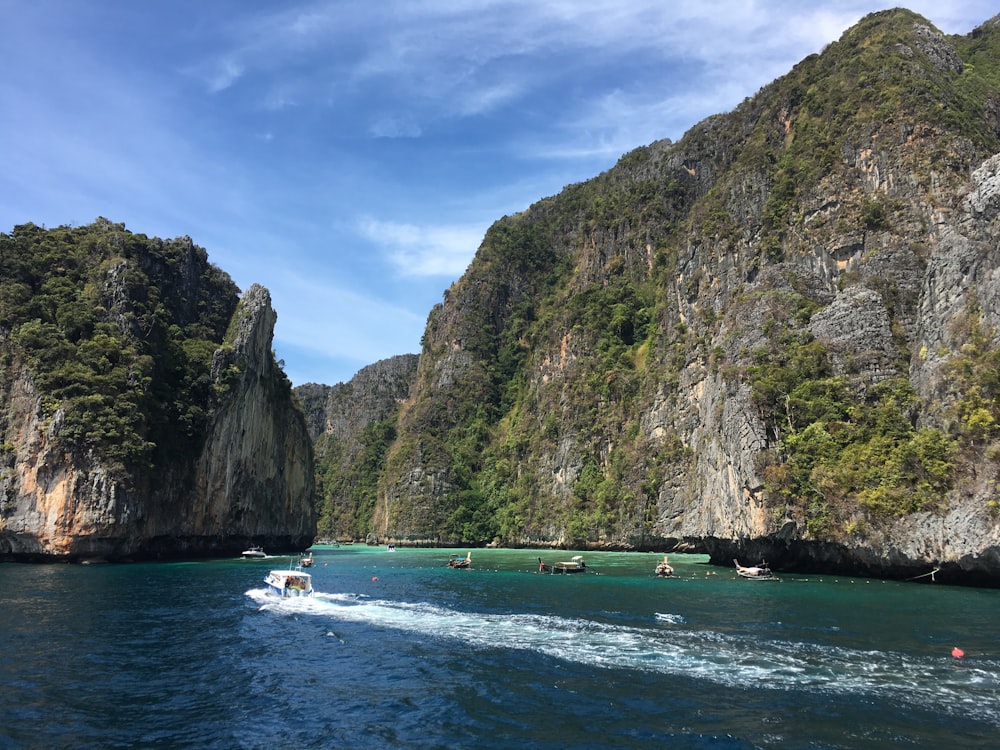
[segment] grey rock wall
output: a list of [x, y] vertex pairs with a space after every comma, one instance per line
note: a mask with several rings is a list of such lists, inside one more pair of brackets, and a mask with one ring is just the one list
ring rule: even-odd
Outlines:
[[20, 367], [11, 388], [8, 435], [14, 436], [4, 457], [7, 464], [3, 482], [4, 511], [0, 519], [0, 559], [35, 560], [136, 559], [237, 553], [250, 543], [266, 544], [272, 549], [305, 549], [315, 537], [314, 488], [312, 446], [302, 414], [292, 401], [290, 385], [275, 365], [271, 348], [275, 315], [266, 289], [253, 285], [243, 297], [231, 340], [216, 353], [214, 376], [222, 391], [198, 465], [160, 465], [155, 477], [126, 476], [109, 470], [95, 456], [70, 454], [58, 440], [60, 414], [47, 421], [41, 418], [40, 400], [28, 373]]

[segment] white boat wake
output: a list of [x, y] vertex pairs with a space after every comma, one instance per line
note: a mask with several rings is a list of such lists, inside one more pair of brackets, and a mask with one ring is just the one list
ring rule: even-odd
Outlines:
[[864, 650], [789, 640], [761, 640], [757, 634], [735, 634], [688, 627], [683, 616], [655, 613], [650, 627], [625, 626], [556, 616], [465, 612], [422, 603], [373, 599], [362, 595], [317, 593], [310, 599], [278, 600], [267, 596], [262, 588], [246, 592], [266, 610], [320, 616], [339, 621], [361, 623], [444, 639], [459, 640], [475, 648], [503, 648], [529, 651], [572, 662], [604, 668], [641, 670], [709, 681], [735, 689], [751, 684], [760, 689], [879, 695], [939, 712], [973, 717], [1000, 726], [1000, 663], [994, 660], [957, 661], [948, 657], [925, 657], [890, 651]]

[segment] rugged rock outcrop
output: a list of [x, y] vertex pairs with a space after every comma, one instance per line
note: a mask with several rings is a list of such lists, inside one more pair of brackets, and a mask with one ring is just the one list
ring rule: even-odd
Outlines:
[[[86, 365], [52, 359], [51, 352], [67, 352], [75, 342], [59, 332], [65, 315], [38, 334], [38, 322], [16, 323], [15, 308], [8, 308], [0, 339], [4, 365], [0, 394], [4, 408], [0, 522], [0, 560], [112, 560], [200, 556], [237, 553], [250, 543], [264, 544], [271, 550], [304, 548], [313, 542], [315, 527], [312, 446], [302, 414], [293, 402], [290, 385], [274, 361], [271, 345], [275, 317], [267, 290], [253, 285], [236, 304], [225, 340], [210, 344], [212, 323], [202, 316], [207, 306], [219, 304], [224, 326], [231, 284], [187, 238], [162, 243], [133, 235], [103, 219], [90, 228], [45, 231], [29, 226], [4, 239], [5, 282], [16, 283], [19, 254], [35, 265], [28, 272], [43, 278], [50, 257], [58, 270], [75, 263], [79, 246], [88, 250], [78, 269], [82, 279], [96, 273], [105, 286], [65, 287], [60, 298], [50, 294], [51, 305], [73, 304], [74, 295], [98, 295], [99, 301], [79, 310], [95, 310], [98, 317], [72, 334], [79, 339], [78, 358], [103, 347], [92, 377]], [[194, 363], [207, 346], [216, 347], [210, 373], [181, 369], [184, 353], [170, 342], [185, 342]], [[99, 425], [78, 426], [80, 410], [126, 425], [132, 437], [97, 430]], [[122, 403], [99, 404], [99, 389], [110, 389], [116, 361], [123, 363]], [[63, 372], [94, 378], [85, 389]], [[163, 293], [171, 297], [158, 307], [145, 304]], [[39, 351], [49, 356], [47, 369], [38, 368]], [[110, 264], [99, 264], [104, 251], [114, 257]], [[144, 350], [160, 333], [169, 337]], [[185, 340], [182, 326], [193, 333]]]
[[402, 409], [374, 515], [374, 532], [389, 539], [572, 545], [630, 549], [702, 549], [721, 563], [764, 556], [776, 566], [910, 578], [937, 569], [937, 580], [1000, 584], [1000, 514], [996, 500], [998, 392], [986, 371], [1000, 340], [1000, 239], [994, 219], [999, 212], [1000, 128], [995, 113], [1000, 92], [988, 81], [1000, 48], [997, 18], [964, 37], [946, 37], [916, 14], [898, 10], [874, 14], [732, 112], [699, 123], [678, 143], [659, 142], [627, 154], [612, 170], [493, 225], [468, 271], [430, 315], [414, 386]]
[[408, 396], [414, 379], [418, 357], [411, 354], [392, 357], [363, 368], [348, 382], [329, 387], [309, 384], [295, 388], [295, 393], [303, 404], [314, 434], [317, 471], [319, 479], [319, 534], [327, 538], [363, 538], [368, 535], [377, 482], [384, 465], [388, 445], [395, 436], [395, 421], [401, 405]]
[[337, 384], [329, 389], [323, 411], [324, 423], [323, 433], [345, 445], [345, 457], [352, 459], [362, 447], [358, 439], [361, 432], [368, 425], [395, 417], [400, 405], [408, 396], [418, 360], [417, 354], [406, 354], [388, 358], [362, 368], [349, 382]]
[[228, 390], [216, 408], [204, 449], [197, 465], [193, 511], [190, 518], [191, 529], [213, 529], [220, 535], [238, 536], [279, 549], [303, 549], [311, 544], [315, 536], [313, 452], [304, 418], [291, 397], [290, 385], [274, 362], [271, 345], [276, 318], [267, 290], [256, 284], [244, 293], [230, 329], [229, 345], [216, 351], [212, 365], [213, 381], [228, 384]]

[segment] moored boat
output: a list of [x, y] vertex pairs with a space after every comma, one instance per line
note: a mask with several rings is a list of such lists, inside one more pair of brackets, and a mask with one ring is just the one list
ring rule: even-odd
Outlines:
[[311, 551], [307, 556], [304, 555], [300, 558], [298, 563], [300, 567], [311, 567], [314, 561], [313, 556]]
[[248, 559], [261, 558], [265, 558], [266, 554], [261, 546], [252, 546], [242, 552], [241, 556]]
[[668, 556], [665, 555], [662, 561], [656, 565], [655, 572], [656, 576], [661, 577], [672, 577], [674, 573], [674, 569], [669, 565]]
[[767, 564], [763, 562], [756, 566], [742, 566], [735, 558], [733, 561], [736, 567], [737, 573], [740, 577], [751, 580], [780, 580], [773, 573]]
[[451, 555], [447, 565], [452, 568], [468, 568], [471, 564], [471, 552], [467, 552], [466, 558], [462, 558], [455, 554]]
[[582, 556], [577, 555], [572, 557], [571, 561], [567, 562], [557, 562], [552, 565], [552, 573], [571, 573], [586, 572], [587, 568]]
[[311, 580], [311, 575], [300, 570], [271, 570], [264, 580], [269, 595], [285, 598], [311, 596], [313, 592]]

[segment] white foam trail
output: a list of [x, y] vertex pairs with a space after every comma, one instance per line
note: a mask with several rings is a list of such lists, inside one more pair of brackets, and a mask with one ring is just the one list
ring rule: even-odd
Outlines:
[[423, 603], [370, 599], [361, 595], [316, 593], [313, 597], [277, 600], [259, 588], [246, 593], [262, 604], [262, 609], [309, 614], [460, 641], [476, 648], [507, 648], [537, 652], [568, 661], [600, 667], [641, 670], [706, 680], [732, 687], [756, 687], [781, 690], [806, 690], [841, 694], [856, 693], [880, 695], [929, 709], [970, 716], [1000, 725], [1000, 662], [957, 663], [948, 657], [932, 658], [875, 650], [869, 651], [803, 642], [760, 639], [753, 634], [735, 634], [685, 628], [686, 620], [678, 615], [655, 613], [656, 626], [634, 627], [557, 616], [463, 612]]

